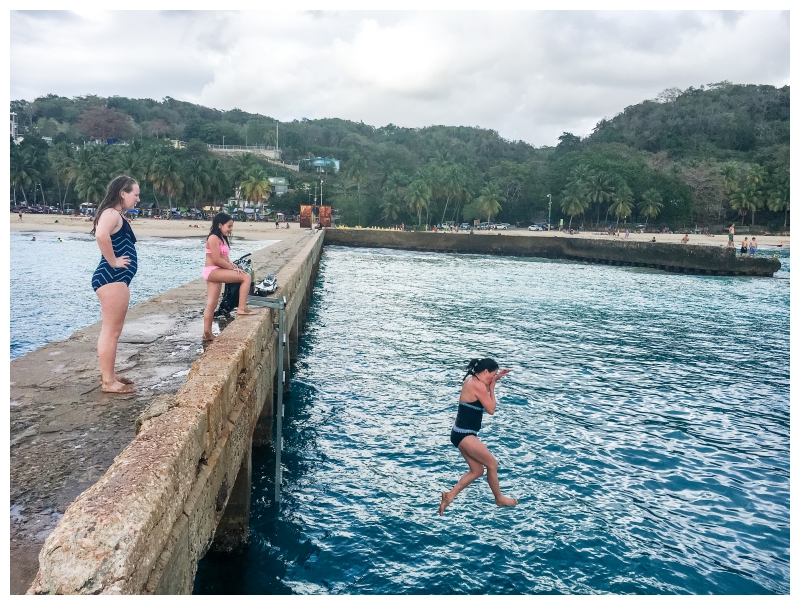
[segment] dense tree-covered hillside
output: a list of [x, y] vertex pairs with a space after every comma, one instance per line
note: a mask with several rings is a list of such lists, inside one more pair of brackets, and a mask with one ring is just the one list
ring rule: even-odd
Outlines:
[[[125, 171], [141, 181], [144, 199], [164, 205], [216, 205], [232, 196], [237, 186], [262, 182], [269, 176], [288, 176], [290, 192], [269, 202], [271, 207], [292, 212], [322, 185], [325, 202], [334, 204], [344, 224], [368, 226], [401, 223], [420, 225], [476, 219], [516, 222], [546, 219], [550, 194], [554, 222], [561, 218], [588, 227], [613, 221], [638, 221], [658, 226], [718, 225], [736, 219], [779, 229], [789, 220], [789, 88], [722, 83], [699, 89], [664, 91], [657, 99], [629, 107], [613, 118], [602, 120], [586, 139], [565, 132], [555, 147], [536, 148], [521, 141], [507, 141], [491, 130], [456, 126], [433, 126], [425, 128], [376, 127], [339, 119], [298, 120], [277, 126], [273, 118], [239, 110], [221, 111], [165, 97], [163, 101], [88, 96], [71, 99], [50, 95], [30, 102], [13, 100], [10, 111], [17, 113], [22, 144], [11, 146], [12, 199], [29, 202], [43, 193], [48, 204], [97, 200], [111, 175]], [[222, 144], [233, 145], [280, 145], [285, 162], [295, 162], [310, 155], [341, 159], [340, 173], [322, 174], [288, 172], [253, 155], [228, 158], [215, 155], [205, 144]], [[168, 139], [188, 141], [186, 149], [176, 149]], [[116, 140], [114, 145], [84, 144], [92, 140]]]

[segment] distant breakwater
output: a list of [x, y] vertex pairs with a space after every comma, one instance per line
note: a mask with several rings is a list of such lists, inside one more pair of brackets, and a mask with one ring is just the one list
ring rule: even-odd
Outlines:
[[735, 249], [707, 246], [577, 238], [568, 236], [560, 237], [513, 236], [500, 234], [480, 235], [420, 232], [338, 228], [326, 229], [325, 245], [334, 244], [347, 246], [389, 248], [421, 251], [551, 258], [612, 265], [646, 267], [672, 272], [703, 275], [748, 276], [772, 277], [781, 267], [780, 261], [772, 258], [737, 256]]

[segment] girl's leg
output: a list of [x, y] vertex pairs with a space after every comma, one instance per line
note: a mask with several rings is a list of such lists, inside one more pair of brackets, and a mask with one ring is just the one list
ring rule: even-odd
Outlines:
[[237, 309], [237, 315], [254, 315], [257, 314], [246, 309], [246, 298], [248, 294], [250, 283], [250, 276], [249, 274], [227, 269], [216, 269], [209, 274], [208, 279], [208, 283], [240, 283], [240, 289], [239, 307]]
[[130, 292], [128, 286], [122, 282], [113, 282], [100, 287], [97, 291], [101, 306], [102, 320], [102, 326], [97, 346], [101, 375], [101, 388], [102, 392], [130, 393], [136, 390], [132, 387], [118, 380], [115, 373], [115, 361], [118, 342], [127, 312], [130, 298]]
[[237, 310], [237, 315], [245, 315], [256, 314], [249, 311], [246, 306], [247, 298], [251, 283], [251, 278], [249, 274], [244, 274], [245, 280], [241, 282], [239, 293], [239, 302]]
[[[500, 489], [497, 472], [498, 464], [495, 458], [482, 442], [477, 437], [469, 436], [461, 441], [459, 449], [472, 470], [471, 461], [485, 467], [487, 472], [487, 480], [494, 496], [497, 506], [515, 506], [519, 503], [516, 499], [503, 496]], [[449, 504], [443, 493], [443, 504]]]
[[461, 444], [470, 439], [479, 440], [475, 436], [469, 435], [462, 440], [459, 446], [459, 450], [467, 463], [469, 467], [469, 471], [463, 475], [456, 485], [448, 492], [442, 492], [442, 497], [439, 509], [439, 515], [442, 515], [445, 509], [464, 488], [483, 475], [484, 467], [480, 462], [469, 457], [461, 450]]
[[[207, 283], [207, 304], [203, 314], [204, 324], [203, 341], [210, 341], [215, 338], [212, 332], [213, 315], [219, 298], [222, 287], [222, 283], [215, 283], [210, 280]], [[209, 277], [214, 273], [213, 271]], [[218, 269], [214, 271], [220, 271]]]

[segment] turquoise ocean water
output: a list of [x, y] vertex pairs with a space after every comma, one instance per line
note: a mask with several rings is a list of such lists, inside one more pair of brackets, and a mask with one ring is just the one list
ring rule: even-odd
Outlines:
[[[707, 277], [537, 259], [434, 254], [326, 247], [286, 406], [282, 506], [273, 504], [274, 453], [267, 448], [254, 449], [250, 548], [239, 555], [206, 555], [196, 579], [195, 593], [302, 594], [748, 594], [789, 593], [789, 252], [765, 249], [760, 254], [779, 254], [784, 267], [775, 278]], [[468, 468], [449, 440], [466, 360], [489, 355], [512, 372], [498, 385], [498, 412], [485, 418], [480, 437], [499, 460], [503, 492], [521, 500], [515, 509], [495, 508], [486, 480], [477, 480], [439, 517], [440, 492], [450, 488]]]
[[[91, 226], [87, 223], [87, 233], [23, 232], [12, 232], [10, 239], [10, 358], [14, 359], [34, 350], [51, 341], [65, 339], [78, 330], [101, 320], [99, 301], [91, 287], [91, 277], [101, 258], [95, 239], [88, 234]], [[137, 238], [138, 271], [131, 284], [131, 306], [201, 276], [205, 260], [203, 244], [206, 233], [193, 238]], [[232, 259], [275, 242], [237, 240], [232, 241]]]

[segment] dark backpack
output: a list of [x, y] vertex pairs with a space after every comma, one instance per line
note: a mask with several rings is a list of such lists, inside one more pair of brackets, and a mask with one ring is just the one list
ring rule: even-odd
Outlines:
[[[219, 306], [215, 312], [213, 317], [229, 317], [232, 311], [237, 308], [238, 304], [240, 285], [239, 283], [226, 283]], [[249, 253], [232, 262], [239, 268], [250, 274], [251, 278], [250, 289], [249, 294], [253, 294], [255, 279], [250, 260], [250, 254]]]

